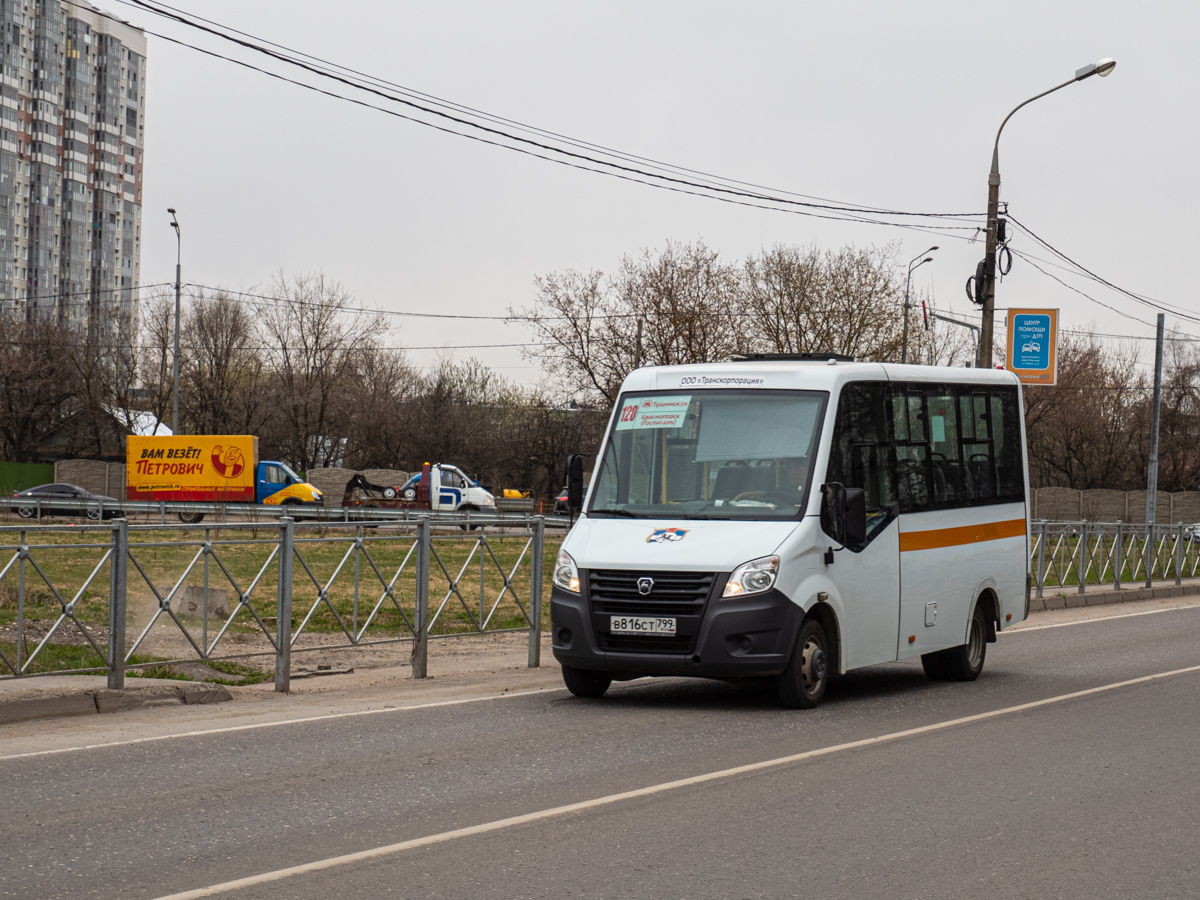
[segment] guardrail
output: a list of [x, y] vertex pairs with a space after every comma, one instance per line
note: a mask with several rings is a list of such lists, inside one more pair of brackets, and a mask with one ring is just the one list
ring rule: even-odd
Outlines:
[[1195, 578], [1200, 571], [1200, 526], [1182, 523], [1153, 525], [1125, 523], [1059, 522], [1038, 520], [1031, 523], [1030, 570], [1033, 574], [1036, 597], [1042, 598], [1045, 588], [1073, 588], [1079, 593], [1085, 593], [1089, 585], [1110, 585], [1118, 591], [1125, 585], [1142, 583], [1149, 588], [1153, 580], [1173, 580], [1178, 586], [1184, 578]]
[[[540, 666], [545, 519], [471, 518], [472, 528], [434, 529], [448, 523], [426, 516], [381, 532], [361, 523], [299, 523], [286, 516], [273, 523], [230, 523], [210, 526], [132, 525], [122, 517], [106, 525], [0, 526], [0, 610], [15, 605], [15, 619], [0, 634], [0, 679], [40, 674], [106, 672], [110, 689], [123, 688], [126, 669], [275, 655], [275, 690], [289, 690], [292, 653], [412, 642], [413, 677], [426, 678], [430, 637], [528, 631], [528, 666]], [[68, 630], [76, 635], [68, 644], [76, 659], [96, 665], [35, 666], [39, 659], [63, 649]], [[155, 645], [156, 657], [140, 662], [136, 654]], [[335, 633], [337, 641], [299, 639]], [[49, 607], [49, 616], [38, 615], [36, 608]]]
[[310, 521], [351, 523], [360, 522], [414, 522], [427, 517], [435, 521], [473, 525], [478, 522], [501, 518], [509, 522], [526, 522], [541, 518], [548, 527], [569, 527], [570, 521], [567, 516], [537, 515], [530, 508], [518, 510], [501, 508], [491, 511], [435, 512], [421, 509], [398, 509], [363, 507], [337, 507], [186, 501], [84, 501], [41, 499], [20, 500], [7, 496], [0, 499], [0, 510], [41, 525], [42, 518], [60, 515], [100, 522], [120, 516], [139, 515], [159, 519], [159, 524], [167, 524], [167, 515], [214, 516], [227, 523], [231, 517], [257, 521], [288, 517]]

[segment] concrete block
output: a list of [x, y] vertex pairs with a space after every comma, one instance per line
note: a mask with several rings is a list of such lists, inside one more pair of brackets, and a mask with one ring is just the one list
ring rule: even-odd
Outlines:
[[1086, 606], [1087, 602], [1086, 595], [1072, 594], [1065, 597], [1065, 606], [1069, 608]]
[[96, 714], [97, 708], [92, 696], [88, 692], [73, 693], [18, 700], [0, 703], [0, 724], [5, 724], [46, 718]]
[[1103, 605], [1111, 601], [1109, 600], [1110, 592], [1104, 591], [1098, 591], [1084, 594], [1086, 605], [1091, 606]]
[[217, 685], [186, 685], [182, 691], [182, 700], [187, 705], [216, 703], [232, 700], [232, 695], [224, 687]]
[[1046, 608], [1044, 600], [1039, 598], [1031, 597], [1029, 606], [1030, 612], [1039, 611], [1044, 611]]
[[[177, 614], [198, 618], [202, 618], [204, 613], [204, 599], [205, 591], [202, 585], [188, 585], [183, 588], [173, 600], [172, 606]], [[230, 605], [229, 600], [229, 591], [210, 587], [208, 591], [209, 616], [224, 619], [228, 617]]]
[[95, 704], [98, 711], [106, 713], [131, 710], [151, 704], [174, 703], [180, 701], [180, 688], [172, 686], [161, 686], [155, 685], [146, 687], [138, 686], [122, 690], [100, 690], [94, 692]]
[[1051, 610], [1064, 608], [1066, 606], [1065, 599], [1060, 595], [1048, 595], [1043, 597], [1042, 603], [1045, 610]]

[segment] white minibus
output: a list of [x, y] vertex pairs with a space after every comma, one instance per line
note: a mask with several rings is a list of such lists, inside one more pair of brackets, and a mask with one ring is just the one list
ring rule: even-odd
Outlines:
[[554, 568], [551, 607], [553, 649], [568, 688], [577, 696], [600, 697], [613, 681], [658, 675], [773, 679], [784, 705], [808, 709], [820, 703], [831, 673], [919, 656], [928, 678], [967, 681], [977, 679], [997, 632], [1026, 618], [1029, 600], [1027, 477], [1022, 399], [1016, 376], [1005, 371], [854, 362], [844, 357], [762, 354], [719, 363], [640, 368], [622, 385], [578, 520], [565, 539]]

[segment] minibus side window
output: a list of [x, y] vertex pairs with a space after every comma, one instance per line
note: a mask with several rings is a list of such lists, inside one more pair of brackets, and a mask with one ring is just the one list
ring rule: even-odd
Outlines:
[[861, 382], [847, 385], [841, 390], [831, 443], [830, 458], [825, 481], [864, 490], [868, 515], [868, 542], [893, 519], [896, 511], [896, 500], [889, 462], [889, 443], [884, 422], [884, 403], [887, 396], [885, 382]]
[[991, 417], [997, 492], [997, 499], [1009, 502], [1022, 502], [1025, 498], [1020, 441], [1020, 424], [1016, 388], [999, 388], [991, 392]]
[[900, 512], [913, 512], [929, 506], [931, 502], [930, 452], [923, 385], [895, 385], [892, 400], [892, 437], [895, 450], [895, 485]]
[[933, 478], [931, 485], [932, 503], [941, 506], [958, 506], [967, 505], [959, 437], [957, 396], [951, 387], [943, 386], [930, 386], [928, 396], [931, 470]]
[[988, 404], [988, 394], [978, 388], [967, 386], [961, 389], [960, 401], [963, 423], [963, 455], [966, 465], [966, 477], [967, 497], [972, 505], [993, 502], [996, 496], [994, 477], [995, 470], [991, 429], [992, 419]]

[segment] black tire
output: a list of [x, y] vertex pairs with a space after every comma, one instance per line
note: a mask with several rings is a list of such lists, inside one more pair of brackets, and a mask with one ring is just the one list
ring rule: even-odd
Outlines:
[[941, 681], [946, 681], [950, 679], [944, 657], [941, 652], [935, 652], [921, 655], [921, 660], [922, 666], [926, 675], [930, 680]]
[[966, 682], [977, 680], [983, 669], [986, 656], [987, 635], [988, 631], [986, 617], [981, 607], [977, 604], [974, 610], [970, 624], [967, 643], [935, 653], [922, 655], [922, 663], [928, 677], [937, 680], [948, 680]]
[[602, 697], [611, 685], [612, 679], [608, 673], [599, 671], [579, 669], [563, 664], [562, 669], [563, 679], [566, 686], [574, 696], [586, 698], [597, 698]]
[[776, 678], [777, 692], [782, 703], [789, 708], [800, 709], [810, 709], [816, 707], [822, 700], [829, 681], [829, 643], [823, 627], [817, 619], [807, 619], [801, 626], [791, 658], [785, 671]]
[[417, 489], [413, 487], [408, 487], [403, 492], [403, 498], [408, 501], [414, 501], [417, 497]]
[[390, 500], [396, 498], [396, 492], [395, 488], [389, 487], [382, 492], [384, 498]]
[[178, 515], [179, 521], [184, 524], [195, 525], [201, 523], [205, 517], [205, 513], [192, 513], [180, 512]]
[[[461, 506], [457, 511], [474, 515], [480, 512], [479, 508], [473, 505]], [[468, 526], [465, 522], [461, 527], [465, 531], [473, 531], [479, 528], [480, 526], [476, 524], [471, 524]]]
[[90, 507], [85, 510], [86, 518], [93, 521], [101, 521], [101, 510], [98, 508], [92, 508]]
[[17, 512], [19, 517], [25, 519], [33, 519], [36, 515], [36, 509], [33, 507], [18, 507]]

